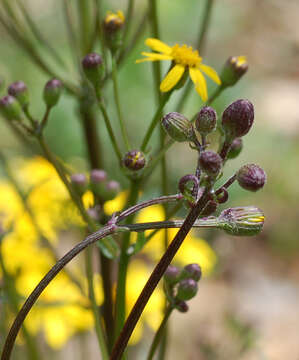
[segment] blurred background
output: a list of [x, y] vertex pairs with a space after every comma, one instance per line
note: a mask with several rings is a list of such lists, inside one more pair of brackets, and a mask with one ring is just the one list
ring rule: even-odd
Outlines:
[[[237, 85], [225, 91], [214, 104], [219, 116], [225, 107], [238, 98], [248, 98], [255, 105], [255, 122], [252, 130], [244, 139], [244, 149], [238, 158], [227, 163], [224, 179], [244, 163], [257, 163], [267, 172], [268, 180], [264, 189], [256, 194], [246, 192], [235, 184], [231, 187], [229, 206], [255, 205], [264, 210], [266, 218], [263, 232], [256, 238], [233, 238], [219, 232], [203, 231], [198, 234], [210, 243], [218, 256], [218, 264], [212, 275], [201, 280], [197, 297], [190, 302], [190, 311], [186, 314], [176, 313], [170, 321], [170, 339], [167, 359], [210, 360], [240, 359], [244, 360], [263, 359], [299, 359], [298, 329], [299, 325], [299, 238], [298, 231], [299, 209], [299, 189], [298, 185], [299, 163], [299, 114], [298, 105], [299, 83], [299, 1], [255, 0], [248, 1], [226, 0], [215, 0], [211, 20], [202, 54], [204, 62], [212, 66], [219, 72], [228, 57], [234, 55], [247, 55], [250, 70]], [[137, 148], [155, 110], [152, 69], [149, 63], [135, 65], [141, 51], [147, 51], [144, 41], [150, 32], [145, 22], [143, 36], [120, 70], [120, 91], [125, 117], [130, 129], [130, 139]], [[73, 98], [65, 93], [57, 107], [53, 110], [46, 132], [46, 137], [52, 148], [60, 157], [80, 171], [86, 170], [86, 149], [83, 140], [77, 105]], [[43, 87], [49, 76], [39, 69], [7, 33], [4, 28], [0, 26], [0, 75], [7, 84], [22, 79], [30, 88], [32, 113], [37, 117], [41, 117], [44, 111], [42, 96]], [[159, 4], [159, 18], [161, 29], [161, 39], [171, 45], [177, 43], [195, 45], [204, 2], [196, 0], [181, 1], [161, 0]], [[77, 77], [62, 13], [62, 1], [24, 0], [41, 32], [52, 44], [67, 63], [67, 70], [58, 69], [66, 79], [77, 81]], [[177, 183], [181, 176], [194, 170], [196, 161], [195, 154], [185, 144], [177, 144], [169, 151], [168, 162], [172, 191], [176, 191]], [[99, 113], [98, 127], [104, 153], [104, 164], [110, 177], [120, 182], [124, 190], [128, 187], [128, 182], [120, 171]], [[0, 122], [0, 146], [12, 156], [29, 156], [7, 126]], [[203, 106], [199, 97], [193, 90], [182, 112], [189, 118]], [[78, 342], [69, 341], [63, 350], [55, 353], [58, 358], [76, 358]], [[156, 171], [147, 185], [144, 196], [159, 195], [158, 188], [160, 172]], [[111, 85], [107, 85], [105, 97], [114, 123], [117, 128]], [[135, 3], [133, 21], [140, 22], [146, 3], [140, 0]], [[126, 9], [127, 1], [104, 1], [106, 10]], [[167, 111], [172, 111], [179, 97], [179, 91], [167, 106]], [[94, 354], [92, 345], [89, 349], [88, 359], [98, 359]], [[135, 350], [137, 359], [142, 359], [142, 346]], [[208, 82], [209, 92], [213, 92], [213, 84]]]

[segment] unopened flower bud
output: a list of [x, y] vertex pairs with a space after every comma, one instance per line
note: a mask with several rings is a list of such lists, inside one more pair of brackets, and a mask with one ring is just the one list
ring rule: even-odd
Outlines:
[[82, 67], [85, 75], [90, 82], [96, 87], [98, 86], [99, 82], [100, 81], [103, 74], [103, 62], [102, 58], [99, 54], [95, 53], [90, 53], [83, 58], [82, 63]]
[[88, 209], [87, 212], [90, 217], [95, 221], [99, 221], [100, 217], [101, 207], [100, 205], [97, 205], [93, 207]]
[[145, 164], [146, 164], [146, 160], [144, 155], [143, 152], [142, 152], [138, 150], [132, 150], [128, 152], [127, 152], [124, 157], [123, 159], [123, 163], [126, 167], [127, 168], [133, 171], [136, 171], [141, 169], [144, 168]]
[[240, 153], [242, 150], [243, 146], [243, 142], [242, 138], [235, 138], [232, 143], [228, 152], [227, 157], [229, 159], [233, 159], [237, 157]]
[[58, 102], [62, 93], [63, 85], [61, 81], [57, 79], [53, 79], [49, 81], [45, 84], [44, 90], [43, 97], [46, 104], [48, 108], [54, 107]]
[[225, 64], [221, 74], [220, 77], [223, 85], [227, 87], [228, 86], [232, 86], [246, 73], [248, 69], [248, 65], [247, 60], [245, 56], [233, 56], [229, 58]]
[[106, 192], [106, 184], [107, 174], [104, 170], [98, 169], [93, 169], [90, 174], [90, 187], [94, 194], [101, 196]]
[[119, 49], [122, 45], [122, 30], [124, 25], [125, 19], [124, 15], [122, 11], [117, 11], [117, 13], [114, 13], [109, 11], [106, 16], [103, 23], [103, 31], [105, 38], [106, 43], [109, 48], [113, 51], [115, 51]]
[[202, 273], [200, 266], [198, 264], [194, 263], [195, 264], [189, 264], [184, 267], [182, 271], [182, 278], [190, 278], [196, 281], [198, 281], [201, 279]]
[[190, 279], [183, 279], [183, 280], [179, 282], [177, 292], [177, 299], [182, 300], [184, 301], [189, 300], [195, 296], [198, 290], [198, 285], [196, 281], [192, 279], [188, 278]]
[[218, 218], [219, 223], [218, 226], [231, 235], [238, 236], [254, 236], [260, 233], [263, 227], [264, 221], [264, 216], [263, 212], [259, 209], [253, 206], [249, 206], [247, 207], [242, 207], [230, 208], [223, 211]]
[[249, 164], [242, 166], [237, 173], [237, 180], [240, 186], [245, 189], [251, 191], [256, 191], [262, 188], [264, 185], [266, 181], [266, 174], [263, 169], [258, 166], [259, 165], [252, 164]]
[[25, 83], [21, 81], [19, 81], [12, 83], [8, 88], [8, 94], [16, 98], [20, 104], [23, 108], [27, 106], [29, 103], [29, 94], [28, 89]]
[[173, 285], [178, 281], [180, 273], [180, 269], [178, 267], [171, 265], [170, 264], [164, 274], [164, 279], [169, 285]]
[[112, 180], [108, 182], [107, 182], [106, 186], [106, 190], [103, 196], [105, 199], [106, 200], [110, 200], [116, 197], [120, 190], [120, 184], [116, 181]]
[[241, 99], [234, 102], [227, 107], [224, 111], [222, 117], [222, 125], [227, 139], [231, 141], [236, 138], [242, 137], [248, 133], [253, 123], [254, 119], [254, 109], [253, 105], [250, 101]]
[[179, 312], [184, 313], [186, 313], [189, 309], [189, 308], [188, 304], [184, 301], [178, 301], [175, 303], [175, 307]]
[[217, 210], [218, 204], [219, 203], [214, 200], [210, 200], [206, 205], [200, 214], [200, 216], [209, 216], [211, 215]]
[[11, 95], [7, 95], [0, 99], [0, 111], [3, 116], [9, 120], [17, 120], [21, 121], [22, 119], [22, 109], [20, 105], [16, 99], [12, 96]]
[[80, 173], [75, 174], [71, 175], [70, 180], [71, 178], [71, 184], [72, 182], [73, 186], [78, 193], [79, 195], [83, 195], [84, 193], [87, 189], [88, 183], [87, 178], [84, 174]]
[[167, 114], [162, 118], [162, 125], [164, 129], [168, 134], [171, 138], [179, 142], [192, 141], [196, 138], [195, 132], [192, 124], [186, 117], [179, 113], [175, 112], [171, 112]]
[[203, 135], [206, 135], [210, 133], [215, 130], [217, 119], [217, 114], [215, 110], [211, 107], [207, 106], [201, 109], [197, 115], [195, 122], [195, 125], [198, 132]]
[[216, 177], [219, 173], [222, 167], [222, 159], [218, 154], [213, 151], [205, 151], [200, 154], [199, 161], [201, 169], [208, 175], [212, 177]]

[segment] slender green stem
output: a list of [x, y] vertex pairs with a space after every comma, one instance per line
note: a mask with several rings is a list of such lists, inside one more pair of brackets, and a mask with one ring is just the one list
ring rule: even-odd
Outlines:
[[127, 40], [127, 39], [131, 25], [134, 22], [132, 21], [134, 6], [134, 0], [128, 0], [128, 4], [126, 12], [125, 21], [125, 27], [123, 37], [123, 43], [126, 44]]
[[[125, 322], [126, 310], [126, 286], [127, 274], [130, 257], [127, 252], [130, 242], [130, 232], [124, 234], [119, 262], [118, 275], [116, 295], [115, 312], [116, 317], [115, 334], [116, 339], [119, 335], [121, 330]], [[138, 197], [139, 186], [139, 182], [132, 182], [129, 196], [126, 208], [136, 204]], [[131, 213], [126, 219], [126, 224], [132, 221], [134, 216]]]
[[90, 1], [82, 0], [78, 0], [78, 11], [80, 27], [81, 47], [81, 54], [86, 54], [90, 46], [90, 11], [89, 7]]
[[218, 86], [214, 92], [210, 97], [207, 102], [207, 105], [211, 105], [219, 96], [225, 88], [226, 87], [219, 85], [221, 86]]
[[98, 105], [103, 116], [105, 122], [106, 128], [108, 132], [112, 145], [119, 162], [121, 162], [122, 158], [122, 155], [117, 141], [113, 131], [109, 117], [104, 105], [100, 97], [100, 95], [97, 95], [98, 103]]
[[149, 127], [146, 133], [141, 146], [141, 150], [144, 151], [145, 151], [149, 142], [153, 132], [157, 124], [160, 119], [161, 113], [164, 107], [168, 101], [171, 95], [171, 92], [167, 92], [169, 93], [164, 94], [161, 100], [161, 101], [160, 105], [156, 111]]
[[[201, 22], [200, 21], [200, 26], [197, 43], [197, 50], [198, 50], [200, 54], [202, 54], [202, 50], [205, 40], [211, 17], [213, 2], [215, 0], [206, 0], [204, 9]], [[192, 86], [192, 82], [189, 81], [186, 86], [183, 92], [176, 108], [177, 113], [182, 111], [185, 104], [187, 98], [191, 90]]]
[[155, 354], [155, 352], [159, 344], [163, 337], [164, 332], [166, 327], [167, 322], [173, 310], [174, 309], [170, 306], [168, 306], [165, 311], [164, 317], [155, 335], [149, 351], [149, 353], [147, 357], [147, 360], [152, 360]]
[[123, 138], [127, 150], [128, 152], [131, 148], [126, 127], [124, 122], [123, 115], [121, 108], [119, 93], [118, 81], [117, 70], [117, 65], [116, 60], [111, 51], [112, 71], [113, 86], [114, 96], [115, 102], [121, 131]]
[[108, 360], [109, 358], [108, 352], [106, 344], [106, 340], [104, 337], [104, 331], [100, 318], [100, 314], [98, 306], [96, 302], [96, 300], [94, 290], [93, 280], [92, 257], [92, 248], [88, 246], [86, 253], [85, 259], [86, 271], [88, 286], [89, 297], [91, 302], [91, 306], [93, 313], [95, 321], [95, 329], [102, 353], [103, 360]]

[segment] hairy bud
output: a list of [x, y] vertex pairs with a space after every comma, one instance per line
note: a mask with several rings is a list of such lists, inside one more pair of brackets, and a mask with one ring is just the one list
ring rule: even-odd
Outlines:
[[180, 273], [180, 269], [178, 267], [171, 265], [170, 264], [164, 274], [164, 279], [169, 285], [173, 285], [178, 281]]
[[184, 301], [189, 300], [195, 296], [198, 290], [198, 286], [196, 281], [192, 279], [188, 278], [190, 279], [184, 279], [179, 282], [177, 292], [177, 299], [182, 300]]
[[189, 264], [184, 267], [182, 273], [182, 278], [190, 278], [196, 281], [198, 281], [201, 279], [202, 273], [201, 269], [199, 265], [195, 263], [191, 264]]
[[106, 192], [105, 186], [106, 186], [107, 173], [103, 170], [99, 169], [93, 169], [90, 174], [90, 187], [93, 192], [98, 195], [101, 196]]
[[222, 167], [222, 158], [216, 153], [212, 151], [205, 151], [200, 154], [199, 161], [201, 169], [208, 175], [212, 177], [216, 177], [219, 173]]
[[105, 199], [106, 200], [110, 200], [116, 197], [120, 190], [120, 184], [116, 181], [112, 180], [108, 182], [107, 182], [106, 186], [106, 190], [104, 194], [103, 195]]
[[219, 223], [218, 226], [231, 235], [238, 236], [254, 236], [260, 233], [263, 227], [264, 221], [264, 216], [263, 212], [259, 209], [253, 206], [249, 206], [247, 207], [242, 207], [230, 208], [223, 211], [218, 218]]
[[192, 141], [197, 138], [196, 137], [195, 132], [192, 124], [186, 117], [179, 113], [175, 112], [173, 112], [166, 114], [162, 119], [162, 125], [164, 129], [172, 139], [179, 142]]
[[254, 109], [253, 105], [250, 101], [241, 99], [234, 102], [227, 107], [224, 111], [222, 117], [222, 126], [225, 133], [227, 139], [232, 141], [233, 139], [241, 137], [248, 133], [253, 123], [254, 119]]
[[127, 152], [124, 157], [123, 159], [123, 163], [126, 167], [127, 168], [133, 171], [136, 171], [141, 169], [144, 168], [145, 164], [146, 164], [146, 160], [144, 155], [141, 151], [137, 150], [132, 150], [128, 152]]
[[265, 185], [266, 181], [266, 174], [263, 169], [258, 166], [259, 165], [252, 164], [249, 164], [242, 166], [237, 173], [237, 180], [240, 186], [245, 189], [251, 191], [256, 191], [260, 189]]
[[227, 87], [228, 86], [232, 86], [246, 73], [248, 69], [248, 65], [247, 60], [245, 56], [233, 56], [229, 58], [225, 64], [221, 74], [220, 77], [223, 85]]
[[96, 87], [97, 87], [100, 80], [103, 74], [103, 62], [102, 58], [99, 54], [95, 53], [90, 53], [83, 58], [82, 63], [82, 67], [85, 75], [90, 82]]
[[241, 152], [243, 148], [243, 142], [242, 138], [237, 138], [235, 139], [234, 139], [229, 149], [227, 156], [228, 159], [233, 159], [237, 157]]
[[0, 111], [3, 116], [9, 120], [16, 120], [21, 121], [22, 119], [22, 109], [20, 105], [14, 97], [10, 95], [7, 95], [0, 99]]
[[109, 11], [106, 16], [103, 23], [103, 31], [105, 38], [105, 40], [107, 45], [113, 52], [119, 49], [122, 45], [122, 30], [124, 25], [125, 19], [124, 15], [122, 11], [117, 11], [117, 13], [114, 13]]
[[71, 175], [70, 180], [71, 178], [71, 184], [72, 182], [73, 186], [78, 193], [79, 195], [83, 195], [86, 190], [87, 190], [88, 184], [87, 178], [84, 174], [80, 173], [75, 174]]
[[9, 85], [8, 90], [8, 94], [15, 97], [18, 101], [22, 107], [26, 107], [29, 103], [29, 94], [28, 89], [25, 83], [21, 81], [17, 81]]
[[197, 115], [195, 122], [195, 125], [198, 132], [203, 135], [206, 135], [215, 130], [217, 119], [217, 114], [215, 110], [211, 107], [207, 106], [208, 107], [203, 107]]
[[48, 108], [55, 106], [58, 102], [62, 93], [63, 85], [61, 81], [57, 79], [53, 79], [49, 81], [45, 84], [44, 90], [43, 97], [46, 104]]

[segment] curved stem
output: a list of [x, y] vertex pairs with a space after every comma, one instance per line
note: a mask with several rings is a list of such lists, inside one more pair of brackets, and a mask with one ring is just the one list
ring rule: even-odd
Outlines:
[[87, 237], [73, 248], [56, 263], [51, 269], [43, 278], [35, 288], [23, 305], [13, 323], [6, 339], [1, 357], [1, 360], [9, 360], [11, 355], [12, 350], [18, 333], [27, 315], [43, 291], [48, 285], [56, 276], [71, 260], [88, 246], [97, 241], [117, 231], [117, 227], [114, 225], [107, 225], [97, 232], [92, 234]]
[[155, 352], [163, 336], [164, 331], [166, 327], [167, 322], [173, 310], [174, 309], [170, 306], [168, 306], [165, 311], [163, 320], [162, 321], [156, 333], [155, 334], [153, 341], [150, 348], [149, 353], [147, 357], [147, 360], [152, 360], [155, 354]]

